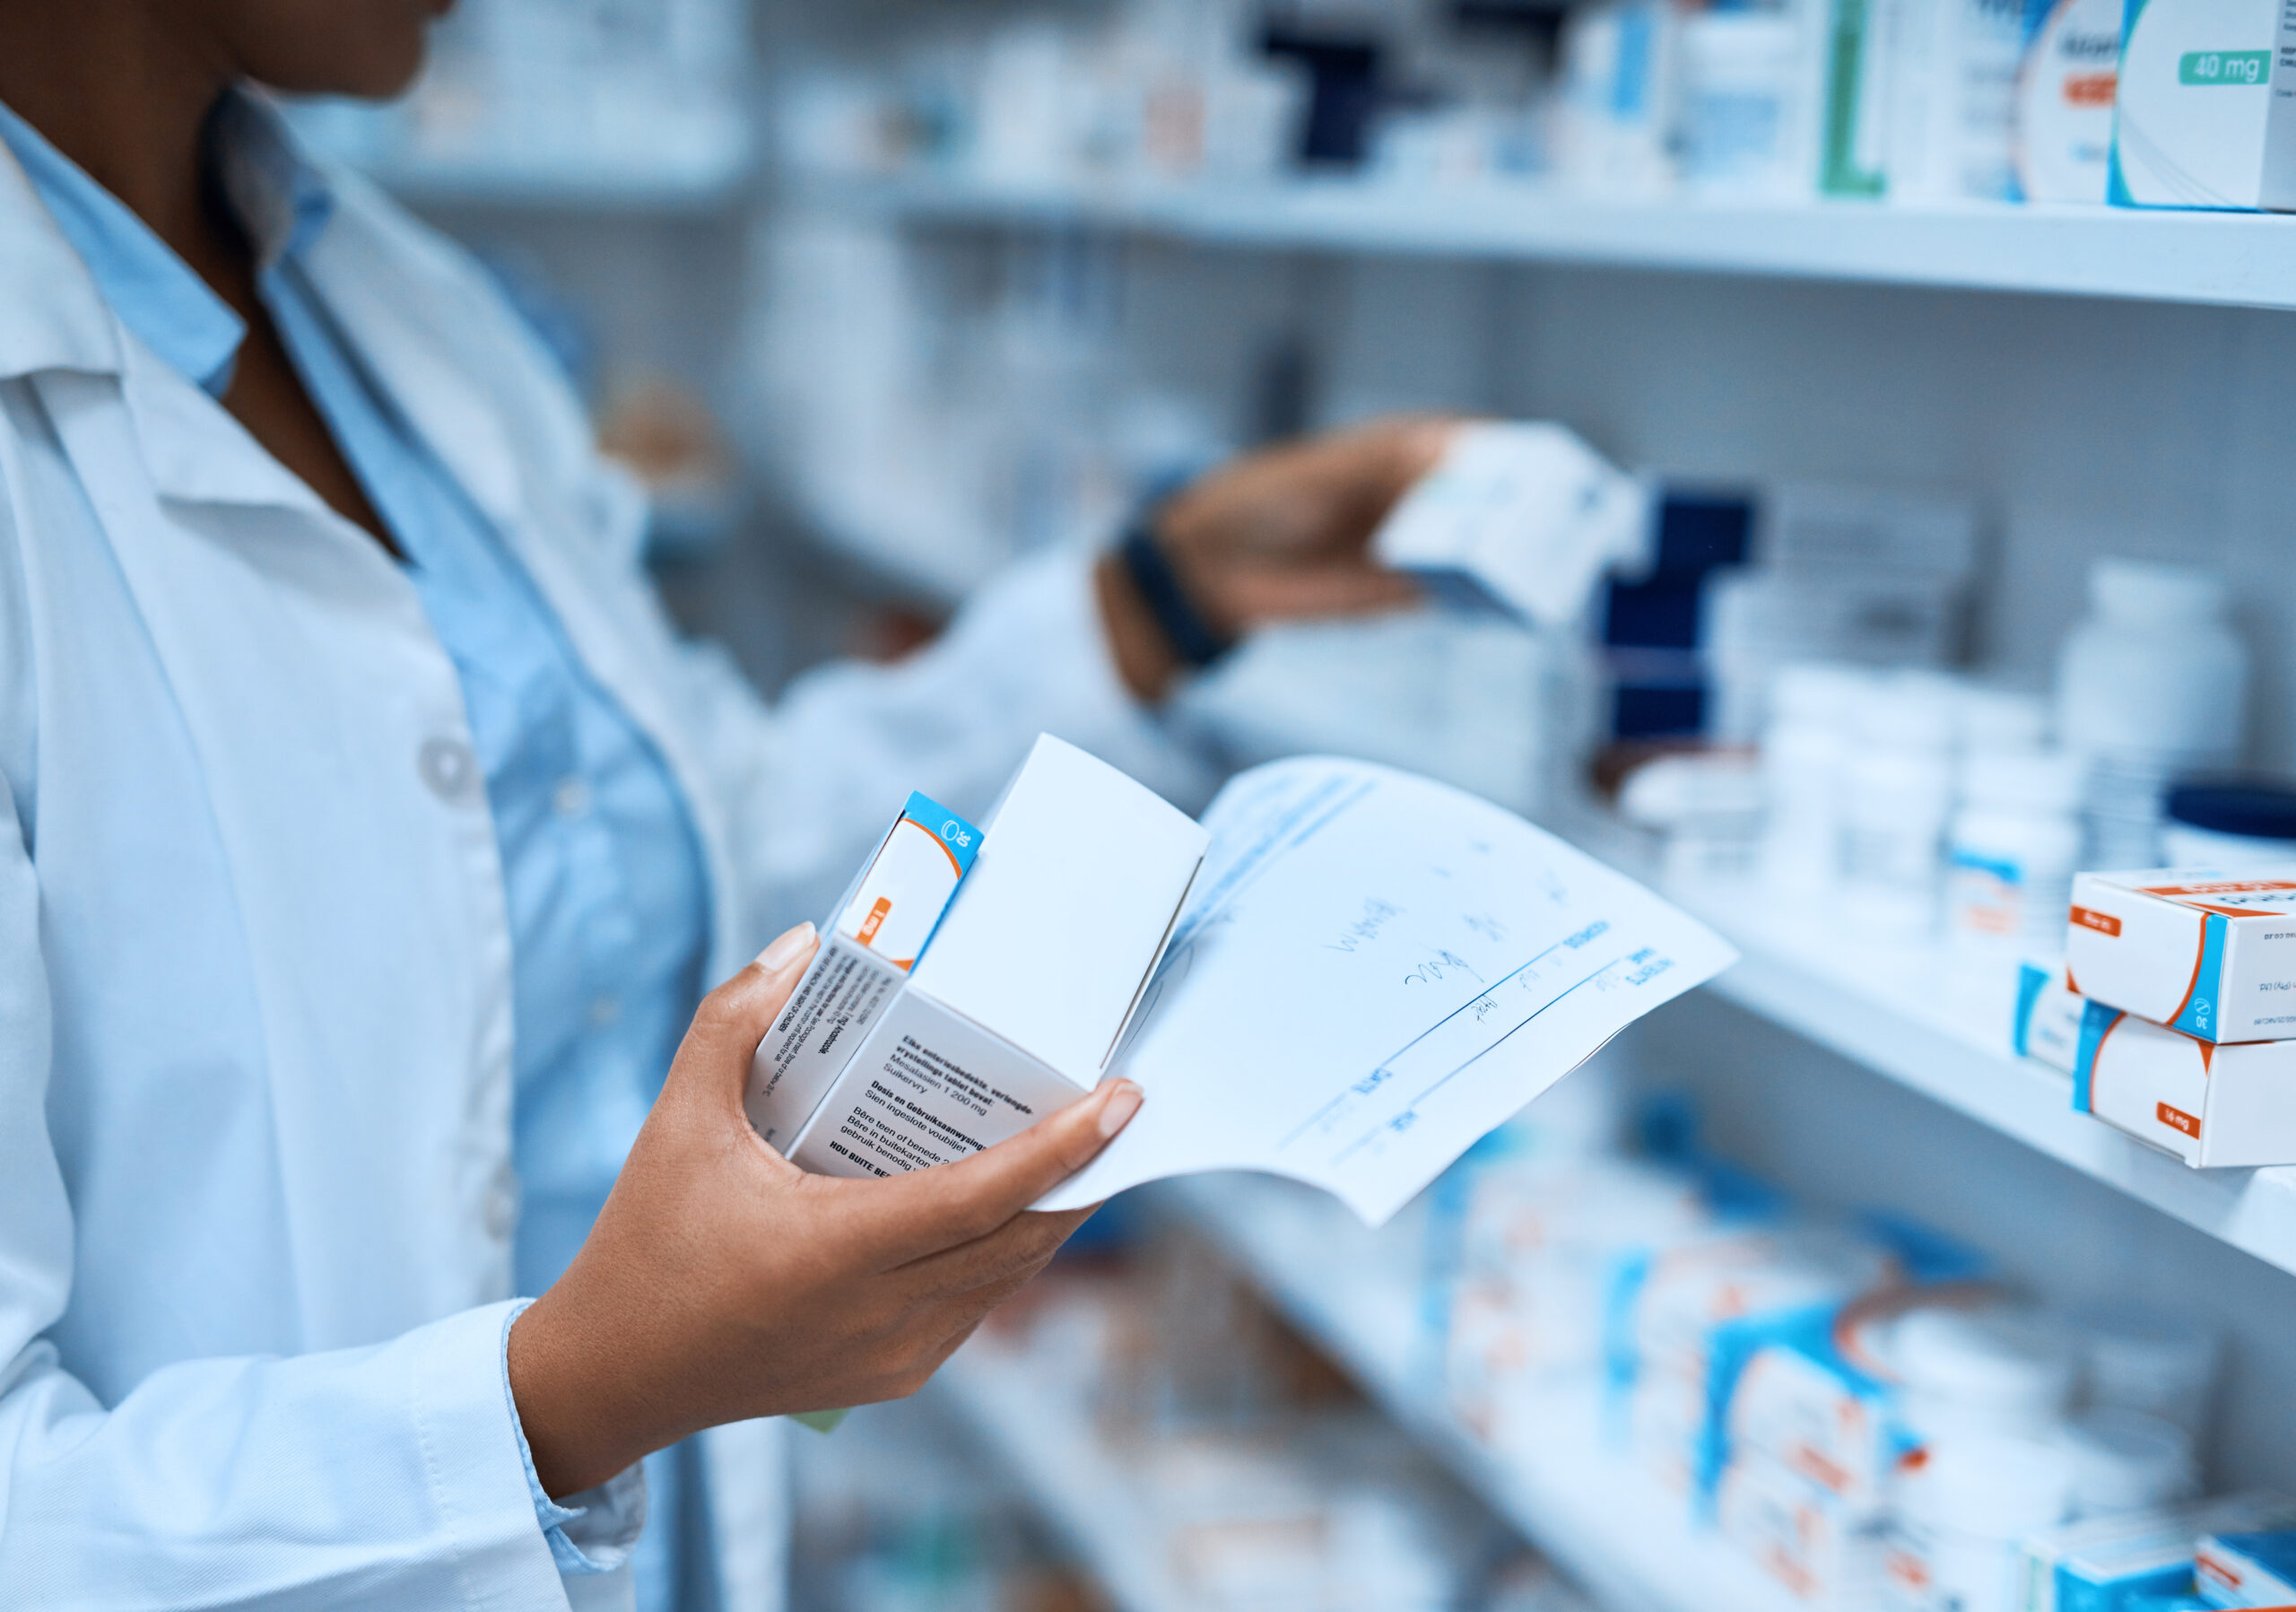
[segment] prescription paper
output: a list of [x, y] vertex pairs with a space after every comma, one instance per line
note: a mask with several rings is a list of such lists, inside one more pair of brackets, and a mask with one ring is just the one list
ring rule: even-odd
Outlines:
[[1038, 1206], [1075, 1208], [1159, 1177], [1222, 1169], [1268, 1171], [1326, 1189], [1372, 1225], [1384, 1222], [1476, 1140], [1592, 1054], [1627, 1024], [1718, 974], [1737, 955], [1721, 937], [1622, 875], [1493, 806], [1436, 783], [1363, 762], [1305, 757], [1261, 766], [1231, 780], [1205, 817], [1212, 846], [1164, 961], [1111, 1067], [1144, 1088], [1144, 1108], [1100, 1158]]

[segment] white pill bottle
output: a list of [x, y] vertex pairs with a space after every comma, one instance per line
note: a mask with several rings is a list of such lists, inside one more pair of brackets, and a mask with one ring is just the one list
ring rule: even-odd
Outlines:
[[1883, 942], [1913, 942], [1931, 936], [1935, 928], [1945, 832], [1954, 803], [1959, 716], [1954, 684], [1936, 674], [1904, 671], [1874, 684], [1858, 711], [1857, 736], [1843, 768], [1841, 853], [1843, 909], [1866, 933]]
[[2083, 775], [2072, 756], [2042, 750], [1971, 751], [1961, 762], [1961, 803], [1948, 831], [1946, 929], [1954, 946], [1973, 954], [2053, 955], [2061, 952], [2071, 885], [2084, 837], [2078, 815]]
[[2081, 758], [2087, 771], [2084, 799], [2089, 841], [2083, 867], [2129, 869], [2158, 867], [2161, 802], [2168, 785], [2181, 774], [2231, 767], [2239, 758], [2246, 725], [2249, 653], [2229, 621], [2227, 580], [2215, 571], [2165, 563], [2106, 558], [2095, 563], [2088, 579], [2092, 614], [2070, 634], [2060, 654], [2057, 677], [2057, 731], [2062, 746]]

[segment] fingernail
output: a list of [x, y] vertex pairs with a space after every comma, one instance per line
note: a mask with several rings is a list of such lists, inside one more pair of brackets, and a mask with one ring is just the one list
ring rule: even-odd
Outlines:
[[1140, 1107], [1144, 1097], [1142, 1089], [1127, 1079], [1115, 1082], [1114, 1089], [1103, 1101], [1097, 1122], [1099, 1133], [1103, 1139], [1112, 1138], [1123, 1128]]
[[768, 973], [777, 973], [787, 968], [813, 943], [816, 932], [813, 923], [807, 920], [789, 929], [771, 942], [758, 957], [757, 962]]

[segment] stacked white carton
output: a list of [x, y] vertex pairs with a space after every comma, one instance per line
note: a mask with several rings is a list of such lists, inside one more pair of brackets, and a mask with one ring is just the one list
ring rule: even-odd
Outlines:
[[[1208, 836], [1199, 824], [1123, 774], [1057, 738], [1042, 736], [998, 806], [972, 859], [898, 991], [873, 1013], [847, 1060], [811, 1091], [772, 1082], [774, 1062], [787, 1054], [779, 1025], [760, 1048], [750, 1090], [752, 1123], [802, 1168], [822, 1174], [881, 1177], [950, 1161], [1005, 1138], [1091, 1092], [1101, 1077], [1161, 953], [1202, 860]], [[822, 969], [833, 948], [827, 945], [807, 977]]]
[[2068, 982], [2085, 1000], [2075, 1070], [2074, 1106], [2197, 1167], [2296, 1163], [2296, 867], [2231, 874], [2201, 870], [2080, 874], [2074, 883], [2066, 956]]

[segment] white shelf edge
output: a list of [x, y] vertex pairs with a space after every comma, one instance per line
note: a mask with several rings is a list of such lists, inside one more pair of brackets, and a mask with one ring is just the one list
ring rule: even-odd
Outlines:
[[1052, 1395], [1032, 1391], [1023, 1373], [986, 1356], [977, 1344], [960, 1350], [940, 1370], [926, 1390], [1002, 1462], [1044, 1519], [1125, 1612], [1186, 1612], [1192, 1603], [1166, 1570], [1156, 1535], [1139, 1527], [1144, 1506], [1136, 1485], [1108, 1457], [1072, 1408]]
[[804, 178], [795, 195], [915, 222], [991, 226], [1084, 227], [1233, 246], [1467, 257], [2277, 309], [2296, 308], [2296, 218], [2242, 213], [1979, 204], [1912, 209], [1859, 203], [1602, 202], [1526, 183], [1434, 186], [1337, 179], [1180, 184], [989, 181], [958, 176]]
[[[1557, 1397], [1536, 1441], [1516, 1457], [1502, 1457], [1475, 1439], [1417, 1379], [1411, 1366], [1408, 1335], [1396, 1337], [1395, 1318], [1416, 1318], [1420, 1295], [1323, 1241], [1313, 1259], [1302, 1259], [1274, 1225], [1272, 1192], [1299, 1199], [1306, 1189], [1232, 1177], [1198, 1177], [1151, 1188], [1165, 1206], [1203, 1232], [1401, 1428], [1554, 1562], [1616, 1612], [1782, 1612], [1799, 1604], [1718, 1537], [1690, 1521], [1686, 1505], [1602, 1445], [1593, 1385]], [[1364, 1236], [1349, 1220], [1344, 1231]]]
[[2280, 1269], [2296, 1273], [2296, 1167], [2199, 1171], [2072, 1109], [2069, 1077], [2008, 1050], [2005, 1024], [1996, 1041], [1939, 1007], [1938, 987], [1923, 988], [1918, 970], [1935, 957], [1860, 950], [1814, 925], [1762, 921], [1751, 914], [1770, 908], [1769, 897], [1752, 889], [1736, 894], [1710, 890], [1674, 895], [1738, 945], [1744, 959], [1706, 988], [1759, 1015], [1841, 1055]]
[[609, 165], [592, 168], [527, 166], [406, 159], [386, 161], [363, 168], [368, 177], [398, 199], [415, 205], [502, 207], [537, 211], [703, 213], [722, 209], [744, 194], [752, 169], [747, 154], [728, 157], [695, 168], [652, 172], [615, 169]]

